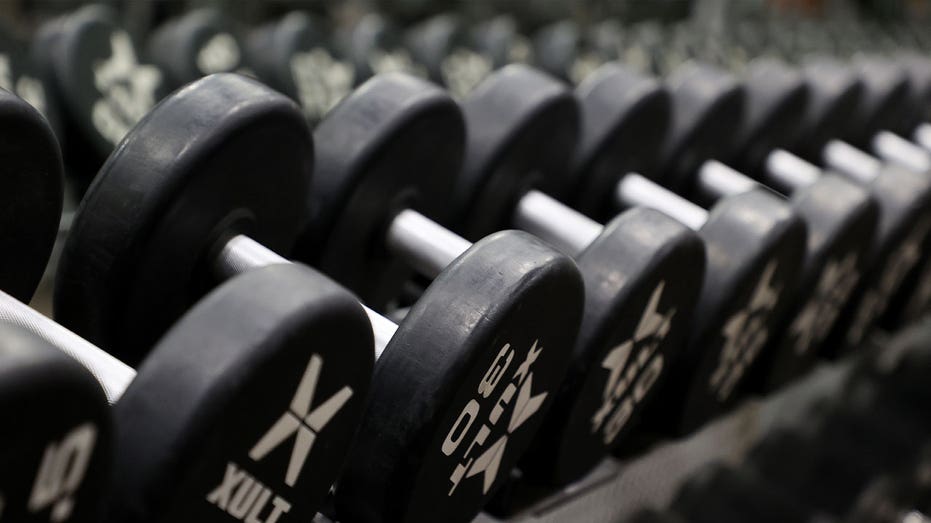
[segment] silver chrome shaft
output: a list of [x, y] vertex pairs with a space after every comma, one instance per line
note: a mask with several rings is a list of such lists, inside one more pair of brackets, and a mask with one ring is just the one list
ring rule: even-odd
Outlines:
[[808, 187], [817, 181], [822, 174], [821, 169], [790, 152], [780, 149], [775, 149], [767, 155], [763, 174], [765, 183], [783, 194], [789, 195], [798, 190]]
[[[260, 243], [245, 235], [237, 235], [228, 240], [220, 250], [213, 262], [213, 267], [215, 275], [224, 280], [250, 270], [276, 264], [290, 264], [291, 262]], [[375, 340], [375, 358], [380, 357], [392, 336], [398, 328], [396, 323], [363, 305], [365, 311], [371, 323]]]
[[530, 190], [518, 202], [511, 221], [515, 227], [528, 232], [548, 242], [564, 253], [574, 257], [586, 249], [603, 232], [604, 226], [538, 190]]
[[615, 190], [615, 197], [618, 204], [623, 208], [642, 206], [649, 207], [663, 212], [694, 230], [699, 230], [707, 222], [708, 214], [706, 210], [639, 174], [629, 173], [622, 177]]
[[882, 167], [881, 162], [874, 157], [849, 144], [836, 139], [828, 142], [822, 151], [823, 159], [825, 165], [861, 183], [867, 184], [872, 182], [879, 174]]
[[927, 123], [922, 123], [914, 130], [913, 137], [914, 141], [927, 151], [931, 151], [931, 124]]
[[872, 139], [872, 149], [882, 160], [919, 173], [925, 173], [931, 170], [931, 153], [892, 132], [883, 130], [878, 132]]
[[472, 243], [445, 228], [414, 210], [406, 209], [396, 215], [390, 224], [387, 232], [386, 243], [388, 250], [403, 260], [414, 270], [431, 279], [436, 277], [455, 259], [471, 247]]
[[696, 183], [696, 193], [701, 202], [711, 204], [721, 198], [744, 193], [760, 186], [759, 183], [740, 172], [719, 161], [712, 159], [704, 162], [698, 171]]
[[66, 328], [4, 292], [0, 291], [0, 320], [19, 326], [43, 339], [72, 357], [88, 369], [98, 381], [111, 405], [117, 402], [136, 375], [135, 370]]

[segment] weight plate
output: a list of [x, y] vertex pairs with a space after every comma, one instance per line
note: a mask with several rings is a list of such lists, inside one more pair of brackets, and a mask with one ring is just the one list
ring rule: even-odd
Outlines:
[[658, 392], [657, 407], [644, 415], [652, 430], [680, 434], [690, 432], [734, 403], [739, 396], [738, 386], [764, 347], [790, 302], [791, 290], [795, 288], [805, 252], [806, 226], [785, 202], [764, 189], [757, 189], [721, 200], [710, 212], [708, 221], [698, 233], [705, 243], [707, 260], [702, 289], [692, 322], [691, 335], [686, 349], [667, 371], [665, 386]]
[[801, 74], [780, 62], [770, 59], [758, 59], [749, 64], [743, 80], [746, 96], [744, 116], [737, 134], [737, 143], [732, 156], [734, 165], [741, 171], [751, 175], [764, 172], [766, 160], [771, 151], [789, 146], [793, 143], [805, 114], [808, 97], [808, 88]]
[[332, 55], [329, 44], [329, 36], [322, 21], [302, 12], [292, 12], [278, 21], [256, 29], [248, 36], [246, 48], [249, 65], [263, 82], [299, 102], [310, 123], [316, 123], [340, 100], [347, 95], [354, 84], [354, 71], [352, 65], [336, 60]]
[[665, 88], [658, 82], [618, 63], [609, 63], [599, 68], [581, 83], [576, 90], [581, 110], [581, 124], [579, 141], [571, 169], [574, 187], [569, 191], [569, 199], [577, 209], [600, 221], [606, 221], [617, 214], [612, 196], [617, 183], [624, 174], [634, 172], [648, 175], [655, 172], [670, 120], [671, 100]]
[[5, 253], [0, 264], [0, 289], [23, 302], [28, 303], [36, 289], [46, 268], [57, 235], [63, 200], [63, 172], [61, 152], [48, 122], [31, 106], [20, 98], [0, 89], [0, 119], [3, 123], [3, 138], [0, 142], [0, 163], [3, 167], [3, 183], [7, 185], [0, 194], [0, 210], [5, 224], [4, 231], [0, 238], [0, 251]]
[[68, 521], [78, 523], [95, 523], [99, 521], [101, 502], [109, 484], [112, 453], [112, 431], [109, 406], [100, 386], [86, 369], [44, 340], [5, 321], [0, 321], [0, 411], [6, 421], [0, 442], [0, 517], [5, 521], [28, 522]]
[[412, 208], [440, 222], [447, 213], [456, 175], [459, 171], [465, 132], [461, 114], [456, 103], [437, 86], [409, 76], [395, 74], [376, 77], [365, 83], [330, 112], [313, 133], [318, 151], [308, 206], [312, 215], [294, 248], [294, 257], [317, 266], [358, 294], [377, 309], [396, 296], [411, 271], [388, 253], [384, 245], [385, 231], [394, 214], [403, 208]]
[[695, 62], [689, 62], [679, 67], [666, 79], [672, 96], [672, 119], [661, 156], [664, 162], [659, 171], [662, 183], [678, 192], [688, 192], [693, 175], [706, 160], [726, 157], [732, 153], [745, 104], [745, 92], [735, 79], [712, 66]]
[[565, 374], [582, 309], [583, 289], [575, 264], [526, 233], [506, 230], [479, 241], [442, 272], [412, 308], [380, 358], [374, 375], [371, 398], [356, 448], [336, 491], [337, 516], [343, 521], [470, 522], [502, 483], [535, 435]]
[[860, 117], [857, 125], [848, 130], [853, 143], [868, 145], [876, 132], [883, 130], [906, 133], [911, 129], [903, 129], [906, 113], [909, 112], [908, 105], [910, 88], [908, 76], [904, 67], [897, 63], [886, 58], [872, 58], [862, 57], [853, 65], [863, 81], [864, 89], [859, 113]]
[[856, 288], [867, 267], [878, 219], [878, 205], [867, 190], [835, 174], [826, 173], [810, 186], [796, 192], [790, 199], [793, 209], [805, 222], [809, 231], [805, 259], [799, 275], [799, 285], [791, 293], [798, 310], [786, 315], [771, 340], [771, 346], [763, 352], [756, 369], [762, 373], [748, 379], [746, 383], [757, 391], [768, 391], [805, 373], [817, 363], [821, 347]]
[[603, 233], [576, 258], [585, 282], [586, 302], [581, 327], [568, 373], [534, 445], [521, 461], [521, 467], [529, 481], [563, 484], [579, 478], [598, 463], [610, 449], [624, 444], [625, 437], [661, 387], [665, 370], [677, 357], [684, 346], [702, 283], [700, 276], [705, 264], [704, 245], [694, 232], [660, 212], [644, 208], [637, 208], [622, 214], [606, 225]]
[[207, 257], [229, 233], [244, 232], [276, 252], [287, 253], [295, 240], [306, 211], [308, 186], [313, 160], [313, 145], [308, 127], [298, 107], [286, 97], [244, 76], [226, 74], [208, 77], [174, 93], [135, 126], [102, 167], [79, 208], [61, 258], [56, 285], [55, 313], [62, 323], [128, 362], [138, 363], [162, 333], [214, 283]]
[[370, 322], [356, 300], [334, 283], [307, 267], [284, 263], [253, 270], [232, 279], [213, 290], [172, 327], [153, 350], [114, 409], [117, 449], [108, 521], [180, 521], [223, 522], [246, 516], [267, 521], [308, 521], [313, 518], [343, 465], [364, 409], [374, 360]]
[[853, 125], [859, 109], [864, 87], [861, 81], [850, 71], [833, 61], [813, 58], [804, 64], [802, 72], [809, 87], [809, 97], [806, 113], [794, 147], [800, 155], [818, 165], [822, 164], [822, 152], [826, 144], [831, 140], [846, 134]]
[[529, 188], [536, 188], [556, 198], [563, 194], [569, 182], [569, 164], [576, 142], [578, 127], [578, 106], [570, 90], [554, 79], [525, 65], [515, 64], [500, 70], [489, 77], [461, 103], [468, 132], [464, 164], [453, 193], [453, 220], [467, 239], [476, 240], [488, 234], [511, 226], [511, 220], [517, 201]]
[[[884, 165], [878, 176], [867, 187], [879, 205], [879, 220], [874, 242], [869, 254], [869, 261], [860, 286], [840, 316], [827, 344], [835, 349], [830, 355], [836, 355], [848, 349], [858, 348], [874, 324], [885, 312], [912, 270], [920, 267], [920, 261], [926, 257], [924, 250], [931, 228], [931, 181], [925, 173], [916, 173], [890, 165]], [[916, 292], [917, 288], [901, 290], [906, 293]]]
[[237, 71], [243, 67], [245, 59], [237, 26], [219, 10], [211, 8], [202, 8], [190, 11], [178, 18], [170, 20], [156, 30], [150, 37], [147, 44], [147, 57], [163, 71], [165, 84], [170, 89], [174, 89], [205, 76], [215, 73]]

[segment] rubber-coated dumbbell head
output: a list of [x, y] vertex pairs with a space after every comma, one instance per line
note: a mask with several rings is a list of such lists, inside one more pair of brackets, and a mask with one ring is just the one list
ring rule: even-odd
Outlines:
[[[586, 309], [570, 372], [533, 448], [521, 463], [525, 476], [534, 481], [564, 483], [579, 477], [621, 440], [642, 407], [649, 403], [652, 386], [658, 389], [661, 372], [673, 360], [685, 341], [685, 327], [699, 292], [700, 280], [689, 273], [704, 265], [703, 248], [694, 232], [656, 211], [638, 208], [613, 220], [576, 257], [586, 283]], [[469, 132], [466, 157], [457, 193], [470, 199], [460, 220], [461, 229], [476, 237], [511, 226], [516, 203], [531, 188], [551, 188], [559, 195], [574, 151], [578, 105], [570, 89], [556, 79], [523, 65], [511, 65], [493, 74], [462, 103]], [[627, 388], [638, 392], [625, 395]]]
[[494, 70], [499, 69], [511, 63], [529, 63], [532, 59], [532, 49], [530, 41], [519, 32], [517, 22], [509, 15], [503, 14], [473, 26], [470, 32], [470, 41], [473, 47], [489, 59]]
[[668, 128], [671, 109], [671, 101], [668, 91], [656, 80], [638, 73], [618, 63], [611, 62], [601, 67], [578, 86], [576, 93], [580, 101], [581, 118], [584, 123], [580, 129], [578, 143], [571, 167], [573, 178], [567, 197], [576, 208], [598, 220], [608, 220], [616, 214], [616, 207], [611, 196], [619, 179], [627, 172], [652, 173], [656, 168]]
[[166, 86], [170, 89], [176, 88], [209, 74], [236, 71], [243, 67], [245, 58], [237, 26], [218, 9], [203, 8], [190, 11], [178, 18], [170, 20], [153, 32], [147, 43], [147, 57], [164, 72]]
[[204, 267], [205, 253], [229, 231], [243, 231], [276, 251], [286, 252], [294, 242], [305, 214], [309, 177], [313, 167], [313, 143], [306, 124], [293, 102], [254, 82], [216, 77], [180, 91], [162, 103], [132, 131], [104, 165], [85, 197], [64, 250], [56, 283], [56, 317], [66, 325], [131, 364], [138, 363], [160, 335], [214, 284], [208, 267]]
[[745, 93], [735, 79], [725, 74], [713, 66], [696, 62], [688, 62], [677, 68], [666, 80], [673, 95], [672, 119], [661, 156], [664, 162], [658, 170], [663, 184], [676, 190], [686, 190], [690, 187], [691, 177], [705, 160], [727, 157], [732, 152], [738, 128], [743, 117]]
[[410, 55], [404, 47], [401, 32], [391, 21], [376, 13], [367, 13], [352, 26], [339, 31], [334, 37], [336, 47], [341, 57], [351, 62], [354, 67], [356, 85], [361, 84], [375, 74], [389, 72], [422, 72], [414, 64]]
[[[511, 65], [491, 76], [462, 102], [468, 133], [463, 167], [452, 195], [455, 221], [466, 237], [473, 240], [509, 226], [517, 200], [528, 188], [537, 188], [557, 198], [564, 193], [569, 184], [569, 165], [578, 130], [578, 108], [572, 93], [561, 84], [545, 74], [524, 65]], [[508, 107], [506, 115], [498, 113]], [[535, 147], [546, 142], [547, 147]]]
[[836, 62], [822, 57], [809, 57], [803, 67], [803, 73], [809, 85], [809, 97], [805, 116], [793, 150], [797, 150], [801, 155], [817, 164], [821, 163], [822, 150], [830, 140], [846, 135], [856, 120], [863, 94], [864, 87], [861, 81], [851, 70]]
[[441, 221], [450, 211], [448, 207], [461, 161], [464, 132], [462, 117], [456, 104], [439, 89], [409, 76], [391, 75], [375, 78], [358, 89], [351, 104], [341, 103], [323, 120], [315, 133], [318, 155], [314, 168], [314, 185], [320, 188], [311, 191], [308, 206], [311, 216], [294, 249], [296, 259], [310, 261], [376, 306], [394, 298], [411, 272], [381, 248], [375, 239], [382, 235], [393, 213], [407, 205]]
[[931, 61], [922, 55], [916, 53], [906, 52], [897, 57], [909, 75], [910, 91], [910, 98], [913, 114], [907, 114], [905, 123], [903, 125], [909, 133], [919, 124], [927, 121], [931, 115], [931, 110], [927, 109], [931, 106]]
[[[165, 94], [162, 72], [153, 66], [139, 64], [135, 45], [130, 34], [119, 26], [115, 11], [100, 5], [92, 5], [81, 9], [56, 22], [52, 22], [43, 28], [43, 45], [36, 44], [37, 52], [44, 54], [55, 96], [62, 102], [67, 122], [69, 163], [77, 163], [82, 167], [97, 168], [130, 128]], [[82, 157], [72, 159], [73, 154]]]
[[307, 13], [294, 11], [279, 20], [257, 28], [251, 32], [246, 40], [245, 49], [250, 67], [263, 82], [298, 102], [311, 122], [316, 122], [352, 88], [354, 80], [352, 68], [334, 59], [330, 47], [330, 35], [323, 21]]
[[0, 321], [0, 408], [6, 421], [0, 446], [0, 516], [5, 520], [23, 522], [67, 521], [92, 523], [99, 521], [102, 502], [109, 485], [112, 450], [112, 431], [109, 406], [97, 381], [80, 365], [61, 351], [44, 340], [4, 321]]
[[313, 270], [291, 263], [252, 270], [217, 287], [187, 313], [159, 342], [115, 407], [117, 453], [109, 521], [223, 521], [248, 513], [285, 519], [308, 520], [317, 512], [344, 462], [365, 405], [371, 370], [371, 358], [359, 358], [359, 348], [372, 346], [370, 326], [358, 303], [340, 287]]
[[876, 132], [886, 130], [897, 132], [903, 131], [903, 125], [908, 108], [910, 86], [908, 76], [904, 68], [900, 64], [886, 58], [874, 57], [859, 57], [853, 66], [861, 78], [864, 86], [859, 113], [859, 121], [845, 134], [854, 144], [868, 145]]
[[0, 199], [4, 219], [8, 221], [0, 238], [0, 248], [6, 253], [0, 266], [0, 288], [25, 303], [30, 300], [44, 272], [56, 238], [62, 209], [63, 173], [61, 153], [49, 124], [35, 109], [13, 94], [0, 90], [0, 121], [4, 122], [4, 136], [0, 150], [5, 188]]
[[58, 105], [47, 85], [48, 80], [33, 60], [28, 44], [16, 37], [12, 28], [0, 22], [0, 87], [16, 94], [24, 99], [45, 116], [56, 135], [60, 137], [62, 131]]
[[779, 61], [772, 59], [758, 59], [750, 63], [743, 79], [746, 94], [744, 115], [740, 128], [737, 132], [736, 145], [732, 156], [735, 166], [740, 170], [751, 175], [762, 172], [768, 154], [774, 149], [787, 147], [793, 144], [799, 129], [800, 120], [804, 117], [808, 99], [808, 88], [802, 75]]

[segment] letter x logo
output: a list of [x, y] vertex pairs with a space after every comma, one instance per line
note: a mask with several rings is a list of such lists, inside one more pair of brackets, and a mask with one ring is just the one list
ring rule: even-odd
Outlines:
[[295, 435], [295, 441], [286, 475], [285, 483], [290, 487], [294, 486], [304, 466], [318, 434], [352, 396], [353, 392], [349, 385], [344, 387], [313, 410], [311, 409], [323, 362], [319, 355], [314, 354], [311, 358], [306, 370], [288, 409], [250, 451], [248, 457], [257, 462], [263, 459], [273, 450]]

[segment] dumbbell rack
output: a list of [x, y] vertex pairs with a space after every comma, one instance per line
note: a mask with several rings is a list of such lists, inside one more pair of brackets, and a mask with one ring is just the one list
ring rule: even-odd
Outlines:
[[[704, 465], [713, 462], [739, 464], [748, 450], [773, 429], [803, 423], [806, 409], [817, 401], [833, 394], [851, 371], [857, 359], [869, 350], [859, 352], [857, 356], [822, 365], [802, 379], [771, 396], [746, 402], [728, 416], [723, 417], [687, 439], [660, 445], [645, 454], [628, 461], [609, 458], [584, 478], [566, 487], [507, 520], [498, 519], [486, 514], [478, 516], [472, 523], [543, 523], [620, 521], [641, 509], [668, 507], [676, 491], [685, 479]], [[878, 333], [867, 345], [871, 348], [883, 346], [885, 335]], [[316, 523], [334, 523], [322, 516], [317, 516]]]

